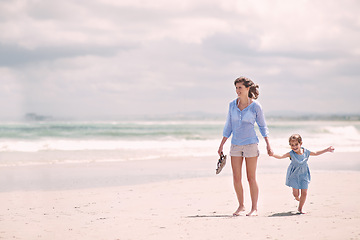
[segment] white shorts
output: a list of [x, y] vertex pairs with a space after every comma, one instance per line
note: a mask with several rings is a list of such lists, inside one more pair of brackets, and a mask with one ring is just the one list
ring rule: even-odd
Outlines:
[[230, 156], [239, 157], [258, 157], [259, 155], [258, 144], [240, 145], [233, 145], [232, 143], [230, 150]]

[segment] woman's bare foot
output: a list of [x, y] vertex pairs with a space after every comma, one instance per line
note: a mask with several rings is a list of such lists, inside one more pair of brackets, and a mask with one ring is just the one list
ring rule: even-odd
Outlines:
[[240, 212], [244, 212], [245, 211], [245, 207], [243, 206], [239, 206], [237, 210], [233, 213], [233, 216], [239, 216], [240, 214]]
[[300, 197], [295, 197], [295, 200], [300, 201]]
[[247, 214], [245, 215], [247, 216], [258, 216], [257, 210], [252, 210]]
[[303, 209], [298, 209], [297, 215], [298, 214], [305, 214], [307, 213], [301, 210]]

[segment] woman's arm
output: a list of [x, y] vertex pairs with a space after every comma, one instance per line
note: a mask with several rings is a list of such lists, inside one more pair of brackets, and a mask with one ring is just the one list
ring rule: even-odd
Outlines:
[[232, 120], [231, 122], [232, 117], [231, 113], [232, 103], [230, 103], [229, 106], [228, 113], [226, 119], [225, 125], [223, 129], [223, 136], [227, 138], [229, 138], [232, 133]]
[[265, 118], [261, 105], [258, 103], [257, 102], [257, 107], [255, 108], [256, 112], [256, 122], [259, 128], [259, 130], [265, 141], [267, 150], [269, 156], [273, 155], [273, 152], [270, 145], [269, 138], [269, 133], [268, 128], [266, 123]]
[[290, 153], [289, 152], [283, 155], [279, 155], [275, 154], [269, 155], [271, 156], [278, 159], [289, 158], [290, 158]]
[[224, 137], [223, 137], [219, 147], [218, 152], [218, 153], [220, 157], [223, 152], [223, 147], [228, 138]]
[[223, 147], [228, 138], [231, 136], [232, 132], [232, 126], [231, 115], [231, 111], [232, 103], [230, 103], [229, 106], [228, 112], [225, 125], [223, 131], [223, 137], [218, 150], [219, 157], [223, 152]]
[[[255, 119], [257, 124], [259, 128], [259, 130], [261, 134], [264, 138], [269, 136], [269, 131], [266, 123], [265, 118], [261, 105], [257, 102], [256, 102], [257, 104], [255, 108], [256, 114], [256, 119]], [[267, 144], [269, 143], [267, 142], [266, 142]]]
[[264, 137], [264, 139], [266, 143], [267, 151], [269, 156], [273, 155], [274, 154], [272, 149], [271, 148], [270, 144], [269, 139], [268, 137]]
[[310, 152], [310, 155], [313, 156], [317, 156], [327, 152], [333, 152], [335, 150], [334, 147], [331, 146], [327, 148], [326, 149], [314, 152]]

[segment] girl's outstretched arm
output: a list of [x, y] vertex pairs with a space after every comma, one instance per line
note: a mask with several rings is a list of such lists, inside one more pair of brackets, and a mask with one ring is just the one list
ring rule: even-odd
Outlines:
[[313, 156], [317, 156], [327, 152], [333, 152], [335, 150], [334, 147], [331, 146], [327, 148], [326, 149], [314, 152], [310, 152], [310, 155]]
[[269, 155], [271, 156], [278, 159], [289, 158], [290, 158], [290, 153], [289, 152], [283, 155], [279, 155], [275, 154]]

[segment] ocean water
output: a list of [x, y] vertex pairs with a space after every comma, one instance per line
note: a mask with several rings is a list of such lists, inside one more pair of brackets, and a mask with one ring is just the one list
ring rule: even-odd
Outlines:
[[[154, 121], [97, 121], [87, 122], [65, 121], [54, 121], [4, 122], [0, 123], [0, 166], [43, 164], [53, 164], [87, 162], [124, 161], [149, 160], [163, 158], [172, 159], [177, 158], [205, 157], [216, 158], [218, 146], [222, 137], [222, 130], [224, 125], [224, 121], [212, 120], [196, 120], [166, 121], [162, 120]], [[360, 152], [360, 121], [268, 121], [271, 145], [275, 153], [284, 153], [289, 151], [288, 138], [292, 133], [300, 133], [303, 138], [303, 146], [311, 150], [320, 150], [331, 145], [335, 147], [336, 152]], [[260, 140], [259, 146], [261, 154], [265, 154], [265, 144], [259, 132], [258, 136]], [[230, 146], [230, 139], [223, 148], [226, 153]]]

